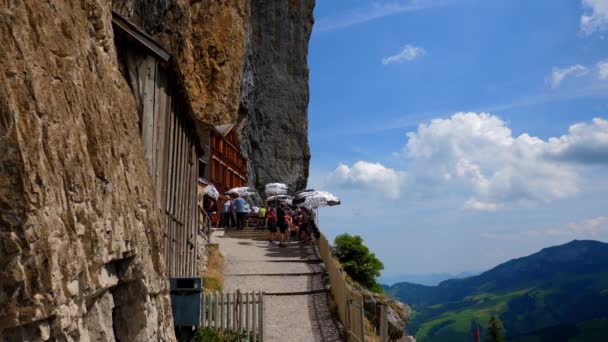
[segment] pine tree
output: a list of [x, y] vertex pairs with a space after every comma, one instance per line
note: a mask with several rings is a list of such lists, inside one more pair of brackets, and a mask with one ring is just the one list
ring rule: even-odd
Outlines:
[[489, 321], [489, 324], [487, 332], [487, 337], [486, 342], [504, 342], [504, 339], [502, 335], [502, 330], [500, 321], [494, 316], [492, 316]]

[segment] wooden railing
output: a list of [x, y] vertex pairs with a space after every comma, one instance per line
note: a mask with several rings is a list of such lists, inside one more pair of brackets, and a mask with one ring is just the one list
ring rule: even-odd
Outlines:
[[257, 341], [262, 342], [264, 331], [264, 292], [254, 292], [244, 293], [238, 291], [230, 293], [218, 292], [202, 294], [201, 307], [200, 327], [209, 327], [221, 331], [230, 331], [237, 332], [242, 335], [247, 335], [249, 341], [255, 342]]
[[198, 208], [199, 212], [199, 234], [205, 236], [207, 241], [209, 241], [211, 233], [211, 229], [212, 225], [211, 220], [208, 215], [199, 204]]
[[348, 339], [351, 341], [365, 342], [365, 330], [364, 323], [365, 319], [363, 298], [361, 294], [350, 286], [346, 281], [341, 269], [332, 257], [329, 243], [325, 236], [323, 234], [316, 240], [319, 253], [325, 265], [330, 280], [331, 294], [337, 306], [339, 319], [349, 334]]
[[[339, 319], [348, 333], [348, 341], [364, 342], [366, 338], [365, 325], [364, 302], [362, 294], [346, 282], [345, 275], [340, 267], [331, 254], [331, 248], [329, 242], [322, 233], [321, 236], [316, 240], [319, 253], [324, 264], [329, 277], [332, 296], [337, 306]], [[380, 314], [379, 323], [379, 331], [377, 331], [374, 341], [378, 341], [378, 337], [380, 342], [388, 342], [387, 303], [379, 303], [379, 310], [376, 311]]]

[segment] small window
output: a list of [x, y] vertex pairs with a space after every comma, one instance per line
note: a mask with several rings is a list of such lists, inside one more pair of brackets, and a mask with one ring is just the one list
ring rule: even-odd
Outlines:
[[203, 158], [199, 158], [199, 170], [198, 177], [201, 178], [205, 179], [207, 176], [206, 171], [207, 173], [207, 160], [206, 162]]

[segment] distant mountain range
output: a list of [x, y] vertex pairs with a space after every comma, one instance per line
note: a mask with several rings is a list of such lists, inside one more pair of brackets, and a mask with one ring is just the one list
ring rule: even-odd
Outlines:
[[443, 281], [437, 286], [426, 286], [404, 282], [385, 287], [386, 293], [412, 306], [413, 313], [409, 328], [409, 333], [416, 336], [418, 342], [472, 342], [475, 326], [479, 325], [483, 335], [490, 316], [495, 315], [502, 321], [507, 340], [517, 342], [557, 342], [562, 341], [583, 342], [608, 342], [608, 244], [596, 241], [575, 241], [563, 245], [547, 248], [529, 256], [509, 261], [477, 276]]
[[391, 285], [400, 282], [404, 282], [422, 285], [431, 286], [436, 286], [441, 282], [445, 280], [452, 279], [457, 279], [464, 278], [480, 274], [483, 272], [479, 271], [474, 272], [472, 271], [467, 271], [456, 274], [446, 273], [416, 273], [404, 274], [388, 276], [383, 276], [378, 280], [383, 284]]

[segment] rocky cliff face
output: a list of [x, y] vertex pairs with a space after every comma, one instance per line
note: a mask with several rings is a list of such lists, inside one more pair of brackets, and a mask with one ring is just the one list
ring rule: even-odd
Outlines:
[[250, 181], [259, 188], [269, 181], [285, 181], [293, 188], [304, 188], [308, 174], [307, 112], [308, 90], [307, 46], [312, 26], [313, 0], [266, 1], [250, 0], [194, 1], [181, 0], [20, 0], [0, 2], [0, 136], [0, 341], [39, 340], [155, 341], [174, 340], [167, 280], [161, 253], [162, 227], [140, 137], [139, 117], [134, 98], [118, 66], [111, 22], [112, 8], [151, 34], [173, 55], [172, 63], [190, 105], [191, 115], [205, 125], [237, 122], [244, 152], [249, 156]]
[[0, 10], [0, 35], [3, 47], [0, 51], [0, 341], [42, 340], [150, 341], [173, 339], [171, 311], [160, 247], [161, 226], [159, 213], [155, 210], [154, 191], [149, 177], [139, 134], [138, 116], [130, 89], [118, 70], [114, 45], [109, 1], [97, 0], [36, 1], [3, 1]]
[[308, 127], [307, 110], [309, 98], [307, 54], [313, 19], [314, 0], [267, 1], [263, 0], [194, 1], [166, 0], [114, 0], [112, 8], [156, 37], [175, 57], [177, 68], [181, 74], [192, 105], [193, 116], [208, 124], [224, 124], [236, 122], [243, 152], [249, 160], [249, 184], [262, 191], [265, 184], [271, 182], [286, 182], [292, 190], [306, 187], [310, 155], [308, 140]]
[[307, 63], [308, 45], [313, 23], [314, 0], [269, 1], [265, 0], [251, 0], [251, 14], [247, 29], [247, 47], [241, 85], [241, 96], [238, 127], [242, 129], [242, 149], [249, 159], [249, 178], [251, 185], [261, 191], [268, 182], [285, 182], [294, 190], [306, 187], [310, 156], [308, 141], [308, 127], [307, 110], [309, 98], [308, 78], [309, 72]]
[[112, 5], [113, 9], [157, 39], [174, 57], [174, 66], [180, 74], [190, 102], [193, 116], [201, 122], [215, 125], [235, 122], [239, 101], [239, 92], [245, 48], [246, 23], [250, 14], [249, 0], [198, 1], [172, 0], [113, 0]]
[[364, 303], [365, 316], [374, 327], [379, 331], [380, 327], [380, 321], [379, 304], [382, 303], [387, 305], [387, 313], [388, 335], [390, 341], [409, 342], [415, 342], [415, 338], [406, 334], [406, 327], [410, 321], [411, 313], [411, 308], [407, 305], [399, 301], [366, 290], [362, 290], [362, 294]]

